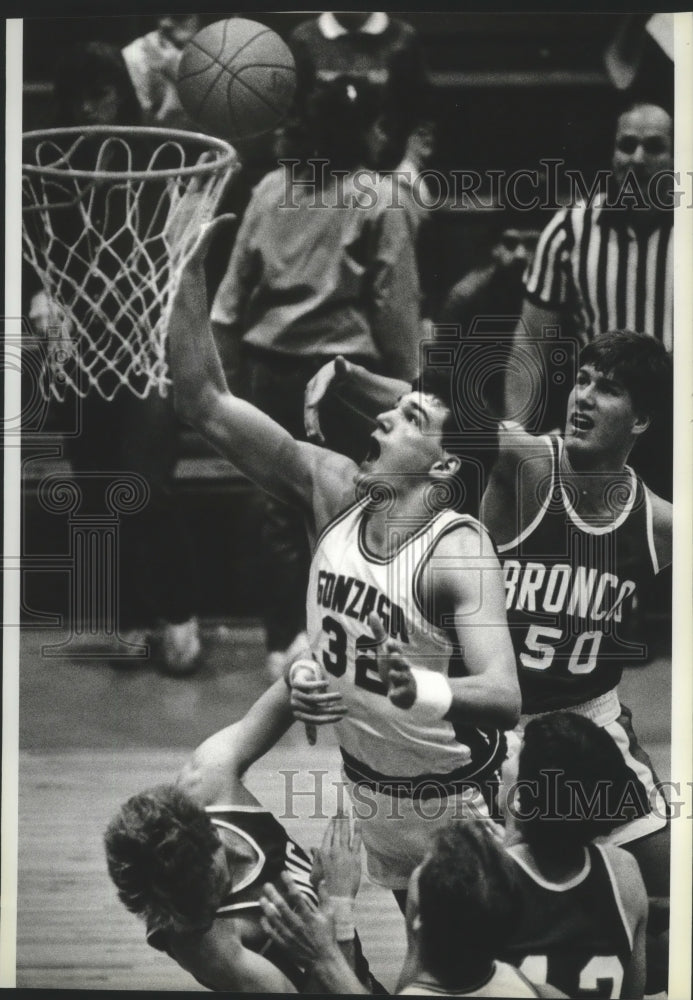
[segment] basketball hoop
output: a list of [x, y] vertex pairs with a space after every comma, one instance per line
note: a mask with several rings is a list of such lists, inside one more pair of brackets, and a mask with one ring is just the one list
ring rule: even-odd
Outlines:
[[201, 227], [213, 219], [223, 192], [240, 165], [234, 148], [222, 140], [202, 134], [157, 128], [93, 126], [35, 131], [23, 135], [23, 256], [39, 276], [51, 318], [48, 334], [48, 360], [42, 391], [62, 400], [69, 388], [84, 397], [92, 388], [109, 401], [122, 386], [144, 399], [154, 387], [164, 396], [169, 383], [166, 347], [169, 313], [180, 273], [194, 246]]

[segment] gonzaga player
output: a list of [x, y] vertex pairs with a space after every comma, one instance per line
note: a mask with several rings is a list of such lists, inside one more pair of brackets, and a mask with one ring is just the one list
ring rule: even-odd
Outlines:
[[[505, 755], [502, 731], [515, 725], [519, 716], [519, 687], [505, 611], [502, 575], [492, 543], [476, 520], [447, 510], [464, 493], [464, 443], [455, 425], [448, 377], [425, 376], [377, 420], [370, 453], [360, 467], [344, 456], [294, 439], [264, 413], [229, 393], [209, 327], [203, 261], [213, 225], [183, 270], [169, 326], [173, 382], [178, 412], [255, 483], [304, 512], [315, 553], [308, 598], [309, 630], [312, 654], [338, 691], [320, 693], [326, 682], [305, 688], [297, 716], [311, 721], [338, 721], [347, 778], [369, 801], [359, 812], [371, 875], [384, 886], [405, 891], [411, 871], [422, 859], [434, 825], [465, 809], [486, 812], [483, 797]], [[398, 683], [380, 684], [374, 650], [386, 632], [399, 647], [399, 672], [405, 676], [407, 695], [399, 706]], [[428, 796], [436, 799], [427, 811], [422, 807]], [[314, 714], [327, 705], [327, 715]]]

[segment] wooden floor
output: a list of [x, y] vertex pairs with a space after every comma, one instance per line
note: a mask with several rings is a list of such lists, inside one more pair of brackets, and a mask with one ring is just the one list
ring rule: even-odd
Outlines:
[[[172, 778], [189, 749], [215, 729], [241, 715], [265, 685], [262, 638], [257, 629], [206, 627], [204, 665], [197, 675], [186, 680], [161, 677], [149, 662], [123, 670], [91, 655], [56, 661], [46, 648], [60, 639], [57, 633], [29, 631], [24, 634], [20, 678], [20, 785], [17, 986], [35, 988], [195, 990], [198, 985], [167, 958], [145, 945], [141, 924], [120, 906], [107, 876], [101, 840], [105, 824], [123, 799], [147, 786]], [[319, 843], [325, 821], [310, 814], [329, 815], [336, 799], [333, 783], [338, 779], [336, 746], [328, 734], [321, 732], [317, 748], [309, 748], [298, 725], [249, 774], [248, 785], [283, 821], [293, 836], [307, 847]], [[629, 674], [624, 685], [624, 701], [632, 707], [641, 741], [651, 753], [662, 778], [669, 778], [668, 723], [670, 681], [667, 661], [658, 660]], [[364, 878], [358, 901], [358, 925], [371, 966], [386, 987], [392, 989], [404, 952], [404, 924], [391, 895]], [[314, 770], [325, 772], [318, 778], [322, 801], [316, 795]]]
[[[103, 829], [122, 801], [138, 790], [174, 777], [187, 752], [207, 735], [243, 714], [266, 684], [261, 633], [255, 628], [205, 629], [205, 661], [199, 673], [187, 680], [161, 677], [149, 663], [120, 669], [95, 656], [56, 661], [46, 654], [58, 636], [50, 632], [25, 632], [21, 667], [17, 986], [31, 988], [194, 990], [202, 988], [172, 962], [146, 945], [142, 925], [120, 905], [107, 875], [102, 845]], [[292, 836], [306, 847], [317, 846], [337, 800], [338, 750], [329, 733], [321, 731], [316, 748], [308, 747], [302, 727], [297, 726], [248, 773], [248, 786], [283, 822]], [[357, 909], [358, 925], [367, 942], [367, 954], [376, 975], [392, 990], [405, 951], [404, 924], [391, 894], [370, 883], [364, 876]]]

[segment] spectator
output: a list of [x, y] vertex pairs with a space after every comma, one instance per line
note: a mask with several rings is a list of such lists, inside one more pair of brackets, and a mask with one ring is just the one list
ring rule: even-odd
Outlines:
[[[369, 82], [340, 77], [315, 89], [307, 101], [305, 117], [293, 125], [286, 137], [286, 151], [295, 154], [284, 166], [268, 174], [256, 187], [237, 236], [226, 275], [220, 285], [210, 313], [232, 387], [241, 385], [250, 400], [303, 441], [303, 395], [306, 383], [326, 361], [342, 353], [384, 373], [410, 378], [416, 372], [420, 333], [418, 280], [413, 243], [405, 211], [395, 205], [390, 181], [361, 169], [375, 158], [383, 139], [379, 101]], [[299, 515], [266, 496], [263, 541], [266, 563], [265, 616], [270, 672], [278, 675], [303, 644], [308, 557], [305, 529]]]
[[289, 43], [295, 56], [297, 71], [297, 98], [300, 104], [319, 81], [326, 82], [344, 74], [367, 78], [380, 91], [384, 113], [388, 115], [391, 143], [384, 155], [384, 163], [391, 168], [403, 158], [407, 140], [420, 120], [426, 99], [427, 79], [422, 49], [416, 33], [410, 25], [383, 12], [324, 12], [318, 17], [300, 24], [290, 36]]
[[[187, 673], [195, 667], [200, 649], [197, 618], [193, 614], [194, 577], [188, 539], [181, 523], [173, 495], [173, 475], [177, 457], [177, 423], [170, 395], [166, 399], [154, 390], [143, 400], [122, 385], [111, 401], [101, 396], [93, 386], [82, 385], [85, 399], [70, 391], [61, 406], [78, 414], [80, 433], [66, 438], [66, 451], [83, 493], [82, 510], [95, 515], [103, 509], [104, 479], [122, 474], [137, 474], [148, 483], [150, 498], [141, 511], [123, 519], [120, 528], [121, 549], [118, 554], [120, 581], [118, 634], [126, 644], [115, 648], [120, 653], [145, 642], [153, 633], [159, 638], [161, 666], [171, 673]], [[57, 119], [61, 126], [92, 125], [137, 125], [141, 122], [139, 106], [122, 55], [116, 47], [100, 43], [85, 43], [65, 52], [56, 72]], [[94, 299], [107, 307], [110, 298], [103, 293], [109, 282], [118, 280], [116, 253], [113, 257], [113, 274], [95, 274], [79, 252], [68, 259], [70, 287], [78, 287], [85, 281], [92, 282]], [[101, 351], [112, 353], [114, 369], [124, 351], [117, 349], [128, 336], [127, 319], [110, 317], [99, 333]], [[30, 307], [31, 320], [38, 332], [55, 326], [58, 310], [44, 289], [34, 295]], [[111, 218], [118, 205], [107, 193], [109, 209], [100, 223], [117, 227], [114, 242], [129, 238], [127, 230]], [[60, 218], [61, 231], [76, 238], [70, 227], [81, 233], [83, 218], [77, 213], [62, 212]], [[68, 323], [62, 326], [63, 343], [71, 337]]]
[[332, 80], [341, 75], [349, 75], [370, 81], [380, 97], [385, 133], [376, 157], [367, 166], [382, 171], [392, 171], [398, 198], [406, 208], [417, 251], [424, 315], [429, 316], [435, 293], [434, 267], [437, 249], [426, 206], [432, 204], [433, 200], [421, 172], [433, 154], [435, 140], [433, 123], [429, 120], [430, 95], [423, 50], [415, 30], [408, 24], [383, 12], [327, 12], [295, 28], [289, 39], [297, 67], [297, 105], [299, 109], [315, 86]]
[[160, 127], [191, 129], [199, 127], [188, 117], [179, 99], [176, 83], [178, 66], [184, 47], [200, 29], [200, 19], [197, 14], [159, 17], [156, 29], [128, 44], [122, 51], [125, 62], [142, 109], [144, 123]]
[[142, 111], [122, 57], [113, 46], [100, 42], [90, 42], [74, 46], [63, 53], [56, 67], [54, 79], [54, 95], [57, 126], [125, 124], [132, 125], [142, 125]]

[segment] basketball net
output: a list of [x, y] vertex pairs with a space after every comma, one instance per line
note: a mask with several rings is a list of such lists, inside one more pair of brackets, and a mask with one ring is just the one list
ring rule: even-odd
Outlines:
[[240, 166], [235, 151], [227, 142], [205, 135], [164, 129], [97, 126], [27, 132], [23, 137], [23, 255], [40, 280], [47, 351], [42, 390], [62, 400], [70, 389], [82, 396], [93, 390], [110, 401], [123, 386], [143, 399], [154, 387], [165, 397], [169, 383], [166, 347], [169, 315], [179, 276], [194, 246], [202, 226], [212, 220], [225, 187]]

